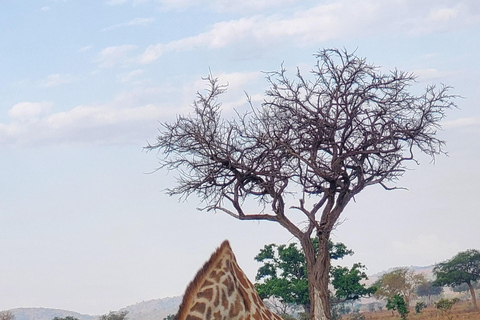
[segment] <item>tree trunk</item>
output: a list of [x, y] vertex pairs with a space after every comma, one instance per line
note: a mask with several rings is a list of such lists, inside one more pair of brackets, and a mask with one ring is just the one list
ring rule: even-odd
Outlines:
[[329, 297], [328, 287], [330, 266], [330, 257], [328, 247], [328, 243], [329, 235], [320, 234], [318, 238], [319, 240], [319, 248], [317, 254], [315, 252], [312, 241], [306, 237], [300, 240], [304, 251], [307, 264], [307, 271], [309, 287], [309, 293], [311, 304], [310, 316], [312, 320], [331, 320]]
[[472, 284], [470, 283], [472, 282], [469, 282], [467, 283], [472, 297], [472, 302], [476, 311], [479, 311], [478, 305], [477, 304], [475, 291]]

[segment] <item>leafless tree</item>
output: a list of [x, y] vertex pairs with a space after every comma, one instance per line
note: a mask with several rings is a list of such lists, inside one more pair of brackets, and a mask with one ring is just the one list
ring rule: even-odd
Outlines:
[[[164, 123], [155, 143], [147, 146], [148, 151], [157, 149], [165, 154], [159, 168], [178, 170], [179, 176], [176, 186], [167, 190], [167, 194], [185, 197], [195, 194], [204, 202], [204, 210], [222, 211], [240, 220], [265, 220], [277, 222], [299, 239], [306, 256], [313, 319], [330, 319], [328, 287], [330, 261], [328, 251], [328, 239], [342, 212], [351, 199], [366, 187], [379, 184], [387, 190], [395, 189], [394, 183], [406, 171], [405, 162], [416, 159], [414, 153], [424, 153], [432, 157], [443, 152], [444, 142], [435, 135], [440, 121], [444, 118], [446, 110], [455, 106], [448, 86], [429, 86], [419, 97], [408, 91], [410, 85], [416, 81], [414, 75], [396, 70], [384, 75], [378, 68], [353, 54], [335, 49], [324, 49], [315, 54], [317, 63], [307, 78], [298, 70], [291, 81], [285, 69], [266, 73], [270, 87], [262, 104], [256, 107], [248, 98], [249, 111], [228, 120], [221, 116], [221, 105], [217, 99], [227, 89], [211, 76], [206, 79], [209, 86], [205, 94], [197, 93], [197, 100], [193, 103], [194, 113], [188, 116], [179, 116], [174, 123]], [[262, 206], [254, 213], [244, 212], [246, 199], [257, 199]], [[294, 219], [295, 212], [300, 212], [307, 223], [300, 226]], [[311, 236], [319, 237], [319, 250], [315, 252]], [[289, 207], [285, 204], [292, 196], [297, 204]]]
[[14, 320], [15, 318], [14, 314], [10, 311], [1, 311], [0, 314], [0, 320]]

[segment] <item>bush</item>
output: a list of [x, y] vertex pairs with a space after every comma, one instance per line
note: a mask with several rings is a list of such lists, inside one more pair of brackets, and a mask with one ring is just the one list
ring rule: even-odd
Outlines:
[[417, 314], [421, 313], [421, 311], [427, 307], [426, 303], [422, 301], [421, 302], [417, 302], [415, 306], [415, 310]]
[[454, 304], [460, 301], [458, 298], [448, 299], [443, 298], [438, 301], [434, 303], [435, 307], [443, 313], [447, 313], [450, 311]]
[[396, 310], [400, 315], [402, 319], [407, 319], [407, 316], [409, 312], [408, 308], [403, 297], [397, 294], [390, 298], [388, 298], [386, 308], [389, 310]]

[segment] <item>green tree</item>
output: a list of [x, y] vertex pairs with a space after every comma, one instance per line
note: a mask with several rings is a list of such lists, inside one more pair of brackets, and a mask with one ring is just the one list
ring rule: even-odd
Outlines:
[[[288, 245], [280, 245], [272, 244], [266, 245], [254, 259], [264, 264], [259, 269], [256, 276], [257, 283], [255, 285], [260, 296], [263, 299], [274, 297], [286, 304], [290, 304], [301, 305], [307, 313], [310, 311], [310, 301], [308, 289], [307, 268], [305, 256], [294, 242]], [[364, 266], [360, 264], [355, 264], [351, 269], [339, 266], [331, 269], [330, 272], [331, 281], [335, 290], [335, 297], [336, 303], [359, 299], [360, 297], [369, 295], [374, 292], [374, 288], [367, 288], [359, 282], [368, 278], [364, 271]], [[329, 242], [329, 254], [331, 259], [337, 260], [342, 258], [346, 255], [352, 255], [353, 251], [349, 250], [343, 243], [337, 243]], [[314, 239], [313, 242], [316, 249], [318, 244]]]
[[346, 267], [336, 266], [331, 271], [332, 284], [335, 290], [335, 297], [340, 302], [352, 301], [374, 294], [377, 290], [376, 286], [368, 287], [361, 283], [364, 280], [368, 280], [368, 277], [365, 272], [365, 266], [359, 263], [355, 263], [350, 269]]
[[431, 304], [431, 297], [439, 295], [443, 292], [443, 288], [439, 286], [435, 286], [433, 281], [423, 281], [425, 282], [419, 284], [416, 288], [416, 292], [417, 296], [422, 297], [427, 297], [428, 299], [429, 304]]
[[[469, 286], [465, 283], [463, 283], [463, 284], [452, 287], [452, 290], [455, 292], [461, 292], [470, 291], [470, 290]], [[478, 281], [473, 283], [472, 284], [473, 288], [476, 290], [480, 289], [480, 282]], [[438, 287], [436, 288], [440, 288], [442, 287]]]
[[[206, 79], [209, 86], [205, 94], [198, 93], [191, 115], [177, 117], [173, 123], [164, 123], [155, 143], [147, 145], [146, 149], [164, 151], [160, 167], [178, 171], [177, 185], [167, 190], [167, 194], [185, 197], [195, 194], [199, 196], [205, 210], [220, 211], [240, 220], [264, 220], [278, 223], [298, 239], [305, 254], [312, 318], [316, 320], [330, 319], [329, 282], [330, 258], [328, 247], [330, 236], [346, 206], [368, 186], [379, 185], [388, 190], [395, 189], [394, 183], [403, 175], [407, 161], [415, 161], [418, 152], [432, 157], [443, 152], [444, 142], [435, 135], [446, 110], [454, 106], [448, 87], [429, 86], [421, 95], [414, 95], [408, 91], [415, 80], [414, 74], [394, 70], [387, 74], [380, 72], [378, 67], [367, 63], [366, 59], [335, 49], [324, 49], [315, 54], [316, 62], [308, 77], [296, 71], [292, 79], [283, 67], [278, 71], [265, 73], [270, 85], [262, 104], [257, 107], [248, 99], [250, 110], [245, 113], [236, 112], [232, 119], [222, 118], [219, 98], [227, 89], [211, 76]], [[258, 211], [245, 210], [249, 200], [256, 201], [260, 204]], [[300, 228], [297, 221], [300, 213], [306, 222]], [[311, 237], [318, 239], [318, 251], [314, 247]]]
[[407, 319], [407, 316], [409, 312], [407, 304], [402, 296], [398, 294], [394, 294], [393, 296], [388, 298], [387, 301], [386, 307], [388, 310], [397, 311], [400, 315], [402, 319]]
[[472, 298], [472, 302], [476, 310], [479, 310], [476, 299], [474, 284], [477, 280], [480, 280], [480, 251], [474, 249], [470, 249], [459, 253], [449, 260], [436, 264], [433, 270], [436, 277], [435, 284], [441, 286], [449, 286], [454, 287], [465, 283], [468, 285]]
[[415, 293], [416, 288], [426, 281], [424, 274], [415, 274], [415, 272], [406, 267], [401, 268], [397, 268], [390, 272], [384, 274], [376, 281], [375, 285], [378, 289], [375, 293], [376, 298], [390, 299], [397, 295], [401, 296], [404, 300], [407, 306], [409, 306], [410, 300]]
[[125, 310], [125, 311], [114, 312], [112, 311], [107, 314], [99, 316], [99, 320], [126, 320], [127, 318], [128, 311]]
[[417, 314], [421, 313], [422, 310], [426, 308], [427, 308], [427, 306], [425, 302], [421, 301], [420, 301], [415, 304], [415, 310]]
[[55, 317], [51, 320], [78, 320], [78, 318], [71, 316], [68, 316], [64, 317]]
[[442, 311], [441, 312], [445, 315], [449, 313], [448, 312], [452, 309], [453, 305], [460, 301], [458, 298], [448, 299], [444, 298], [442, 299], [441, 299], [434, 304], [437, 309]]

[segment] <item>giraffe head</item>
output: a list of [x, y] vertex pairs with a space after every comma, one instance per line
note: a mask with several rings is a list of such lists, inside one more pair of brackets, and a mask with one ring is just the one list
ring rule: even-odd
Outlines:
[[198, 272], [193, 280], [188, 286], [184, 296], [175, 320], [268, 320], [282, 320], [279, 316], [273, 313], [266, 308], [252, 284], [238, 265], [235, 257], [228, 241], [224, 241], [211, 257]]

